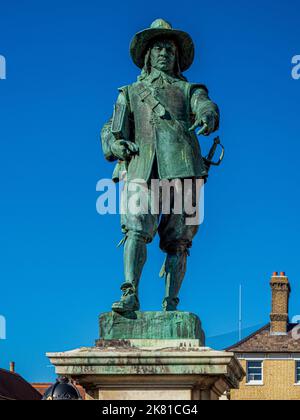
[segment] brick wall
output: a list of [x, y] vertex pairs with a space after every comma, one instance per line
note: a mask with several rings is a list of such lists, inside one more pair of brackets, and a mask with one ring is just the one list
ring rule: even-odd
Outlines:
[[[293, 360], [270, 360], [266, 359], [263, 363], [263, 386], [258, 386], [246, 385], [246, 377], [240, 385], [240, 389], [231, 391], [231, 399], [234, 400], [300, 400], [300, 386], [295, 385], [295, 370], [296, 362]], [[240, 360], [243, 367], [246, 371], [246, 360]]]

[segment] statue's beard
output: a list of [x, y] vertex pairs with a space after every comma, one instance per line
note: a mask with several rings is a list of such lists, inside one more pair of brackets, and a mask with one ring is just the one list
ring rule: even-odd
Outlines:
[[165, 73], [172, 76], [174, 75], [174, 69], [170, 68], [171, 67], [167, 64], [169, 63], [156, 63], [150, 67], [152, 67], [152, 68]]

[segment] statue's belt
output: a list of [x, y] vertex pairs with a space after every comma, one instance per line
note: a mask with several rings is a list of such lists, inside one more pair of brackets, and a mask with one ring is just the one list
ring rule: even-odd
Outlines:
[[140, 83], [141, 84], [137, 85], [138, 94], [142, 102], [146, 103], [157, 116], [161, 118], [165, 116], [167, 112], [166, 108], [153, 96], [153, 92], [150, 88], [145, 86], [144, 84]]

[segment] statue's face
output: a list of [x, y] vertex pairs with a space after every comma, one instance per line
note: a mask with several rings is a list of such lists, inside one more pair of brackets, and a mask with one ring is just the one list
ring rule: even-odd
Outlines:
[[151, 66], [156, 69], [168, 73], [173, 73], [175, 65], [176, 57], [176, 50], [177, 48], [175, 42], [171, 40], [159, 40], [154, 43], [151, 50]]

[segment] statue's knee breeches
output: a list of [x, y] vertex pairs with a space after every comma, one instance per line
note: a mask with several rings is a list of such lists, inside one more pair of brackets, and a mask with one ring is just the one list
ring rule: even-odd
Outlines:
[[[126, 204], [127, 213], [123, 215], [121, 219], [123, 232], [127, 235], [136, 235], [144, 238], [147, 243], [152, 241], [157, 231], [159, 232], [162, 250], [168, 252], [170, 249], [176, 253], [187, 251], [192, 246], [192, 241], [199, 228], [197, 222], [199, 219], [197, 211], [197, 191], [198, 187], [197, 180], [193, 179], [189, 180], [174, 180], [175, 184], [179, 181], [181, 186], [183, 182], [182, 189], [175, 187], [171, 188], [168, 195], [162, 186], [158, 191], [150, 188], [150, 184], [141, 196], [140, 204], [144, 202], [144, 206], [140, 206], [140, 212], [136, 214], [131, 210], [136, 210], [128, 205], [135, 197], [135, 193], [128, 189], [126, 196], [127, 203]], [[176, 200], [175, 191], [181, 194], [179, 200], [182, 201], [182, 210], [181, 214], [176, 214], [176, 202], [178, 205], [178, 196]], [[196, 212], [190, 216], [190, 210]], [[153, 202], [157, 205], [152, 207]], [[155, 212], [152, 215], [151, 211]]]
[[121, 220], [122, 224], [122, 230], [124, 234], [128, 237], [135, 237], [144, 239], [147, 243], [151, 243], [157, 231], [158, 227], [158, 216], [150, 214], [141, 214], [135, 215], [132, 214], [128, 215], [123, 215]]
[[192, 246], [192, 242], [199, 229], [199, 225], [188, 225], [186, 222], [186, 215], [176, 215], [172, 214], [170, 215], [163, 215], [160, 225], [158, 230], [160, 238], [160, 248], [165, 252], [169, 254], [175, 254], [187, 252]]

